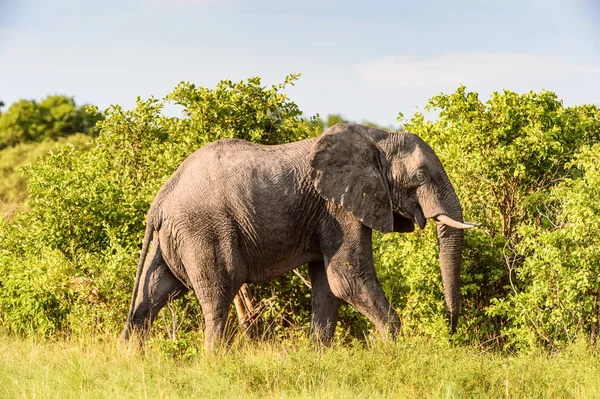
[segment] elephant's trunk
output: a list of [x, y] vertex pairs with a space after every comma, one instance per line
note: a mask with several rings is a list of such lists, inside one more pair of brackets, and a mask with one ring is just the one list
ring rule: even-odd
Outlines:
[[424, 212], [426, 217], [436, 219], [439, 248], [439, 256], [446, 308], [451, 332], [454, 334], [457, 324], [460, 306], [460, 273], [464, 236], [463, 229], [472, 227], [477, 224], [463, 222], [462, 211], [458, 198], [449, 180], [445, 177], [433, 195], [423, 195]]
[[[463, 230], [450, 227], [444, 224], [438, 223], [437, 228], [439, 247], [439, 256], [446, 308], [451, 332], [454, 334], [457, 324], [460, 306], [460, 275], [462, 252], [464, 237]], [[455, 214], [452, 218], [455, 220], [461, 220], [463, 219]]]
[[458, 198], [452, 186], [447, 182], [441, 202], [445, 211], [445, 215], [454, 221], [458, 222], [456, 227], [449, 226], [441, 220], [437, 220], [437, 229], [439, 248], [439, 256], [446, 308], [451, 333], [455, 332], [458, 320], [460, 305], [460, 276], [462, 255], [462, 251], [464, 243], [464, 233], [459, 224], [463, 223], [462, 210]]

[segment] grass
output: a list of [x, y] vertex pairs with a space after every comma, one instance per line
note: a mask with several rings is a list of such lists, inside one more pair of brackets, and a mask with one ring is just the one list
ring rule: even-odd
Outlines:
[[413, 338], [395, 343], [341, 344], [324, 349], [316, 349], [306, 339], [296, 339], [283, 342], [237, 342], [228, 350], [214, 354], [205, 354], [199, 345], [180, 345], [167, 341], [154, 341], [143, 351], [118, 345], [113, 339], [89, 338], [48, 341], [0, 336], [0, 398], [73, 398], [167, 398], [290, 397], [354, 398], [358, 397], [429, 398], [492, 397], [589, 398], [600, 397], [600, 359], [585, 343], [577, 343], [555, 354], [539, 353], [508, 355], [485, 353], [466, 347], [453, 348], [417, 338]]

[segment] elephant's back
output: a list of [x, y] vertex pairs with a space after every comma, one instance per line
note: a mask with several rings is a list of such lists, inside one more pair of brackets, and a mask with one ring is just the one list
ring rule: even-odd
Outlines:
[[[270, 215], [276, 214], [281, 205], [293, 207], [295, 202], [300, 201], [302, 195], [313, 194], [310, 178], [309, 154], [313, 144], [311, 139], [283, 145], [268, 146], [235, 139], [226, 139], [210, 143], [189, 156], [165, 184], [157, 196], [155, 202], [163, 214], [167, 213], [172, 217], [190, 218], [192, 213], [203, 212], [217, 218], [227, 213], [229, 217], [245, 219], [253, 216], [256, 223], [260, 223], [260, 217], [270, 220]], [[268, 210], [269, 215], [261, 215]]]
[[304, 161], [308, 162], [308, 156], [314, 144], [315, 139], [308, 139], [296, 142], [276, 145], [263, 145], [239, 139], [221, 139], [208, 144], [199, 149], [193, 153], [185, 160], [183, 164], [197, 164], [201, 163], [205, 166], [229, 168], [242, 167], [250, 168], [259, 165], [274, 165], [280, 163], [287, 165], [291, 165], [301, 163]]
[[298, 142], [280, 145], [262, 145], [239, 139], [223, 139], [211, 143], [203, 147], [192, 154], [182, 163], [179, 179], [183, 179], [185, 183], [195, 185], [200, 183], [205, 191], [219, 188], [223, 181], [238, 185], [244, 183], [246, 179], [248, 183], [259, 184], [263, 183], [277, 185], [277, 178], [288, 177], [306, 174], [310, 167], [308, 157], [312, 144], [312, 140], [306, 140]]

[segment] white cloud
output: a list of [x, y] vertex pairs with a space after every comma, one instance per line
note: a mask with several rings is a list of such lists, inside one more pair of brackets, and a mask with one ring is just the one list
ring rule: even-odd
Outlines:
[[493, 87], [497, 89], [506, 88], [518, 89], [524, 86], [528, 89], [536, 89], [540, 87], [552, 88], [558, 85], [587, 85], [588, 90], [590, 85], [600, 90], [600, 64], [581, 64], [571, 63], [558, 58], [516, 53], [453, 53], [422, 59], [406, 56], [383, 58], [362, 63], [358, 67], [359, 75], [369, 83], [406, 88], [455, 88], [462, 83], [469, 87], [486, 88]]

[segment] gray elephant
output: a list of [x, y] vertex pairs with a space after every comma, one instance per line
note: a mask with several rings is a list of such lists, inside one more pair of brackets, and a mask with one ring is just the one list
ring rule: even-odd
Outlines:
[[333, 337], [341, 300], [348, 302], [374, 323], [378, 331], [385, 335], [396, 335], [401, 322], [382, 291], [374, 268], [372, 250], [372, 229], [384, 232], [412, 232], [415, 223], [424, 229], [427, 217], [436, 220], [446, 307], [451, 331], [455, 331], [460, 303], [460, 268], [464, 229], [475, 225], [463, 222], [461, 206], [441, 163], [431, 148], [417, 136], [404, 132], [388, 132], [355, 124], [337, 124], [319, 137], [282, 145], [266, 146], [235, 139], [219, 140], [203, 147], [188, 157], [159, 191], [150, 209], [129, 314], [122, 338], [128, 340], [134, 331], [145, 336], [159, 310], [170, 300], [192, 290], [199, 299], [205, 319], [205, 345], [210, 351], [222, 338], [231, 303], [243, 283], [265, 282], [308, 262], [312, 286], [312, 311], [311, 328], [318, 342], [328, 343]]

